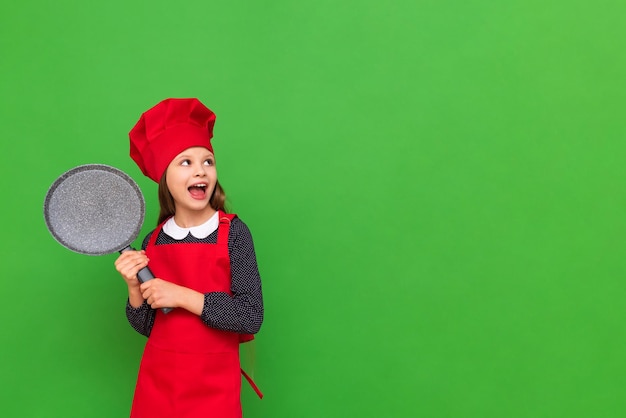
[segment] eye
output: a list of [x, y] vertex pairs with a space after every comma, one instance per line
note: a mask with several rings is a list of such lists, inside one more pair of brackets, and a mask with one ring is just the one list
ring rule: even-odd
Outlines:
[[189, 159], [185, 159], [181, 161], [180, 165], [185, 166], [189, 166], [191, 163]]
[[213, 159], [206, 159], [204, 162], [204, 164], [210, 166], [214, 165], [214, 163]]

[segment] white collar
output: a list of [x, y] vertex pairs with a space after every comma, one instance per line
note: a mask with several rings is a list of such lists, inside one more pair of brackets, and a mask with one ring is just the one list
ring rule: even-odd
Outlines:
[[169, 236], [177, 240], [181, 240], [188, 236], [189, 233], [198, 239], [203, 239], [207, 237], [217, 229], [219, 223], [218, 216], [218, 211], [204, 223], [200, 225], [188, 228], [179, 227], [172, 216], [164, 225], [163, 228], [163, 232]]

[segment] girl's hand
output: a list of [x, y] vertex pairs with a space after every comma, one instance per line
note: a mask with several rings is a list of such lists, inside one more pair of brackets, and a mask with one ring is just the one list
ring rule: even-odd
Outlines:
[[140, 289], [143, 297], [153, 309], [166, 308], [183, 308], [197, 315], [201, 315], [204, 304], [204, 294], [188, 288], [157, 278], [155, 278], [140, 285]]
[[145, 255], [145, 251], [141, 250], [142, 251], [125, 251], [116, 259], [115, 264], [116, 269], [122, 276], [130, 289], [138, 289], [140, 284], [137, 277], [137, 273], [143, 268], [147, 266], [149, 261], [148, 257]]

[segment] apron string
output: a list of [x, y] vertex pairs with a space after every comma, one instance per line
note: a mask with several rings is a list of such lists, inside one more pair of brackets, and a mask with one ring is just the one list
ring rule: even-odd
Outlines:
[[241, 368], [241, 372], [242, 374], [246, 379], [252, 388], [256, 393], [259, 397], [261, 399], [263, 398], [263, 394], [262, 393], [258, 387], [254, 382], [252, 378]]

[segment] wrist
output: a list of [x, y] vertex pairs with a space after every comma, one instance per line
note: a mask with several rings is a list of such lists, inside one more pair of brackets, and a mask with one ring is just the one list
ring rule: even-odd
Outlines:
[[186, 289], [188, 290], [184, 297], [184, 309], [185, 309], [199, 316], [201, 315], [204, 307], [204, 294], [191, 289]]
[[138, 282], [135, 284], [127, 284], [129, 296], [131, 294], [140, 294], [141, 296], [141, 291], [139, 283]]

